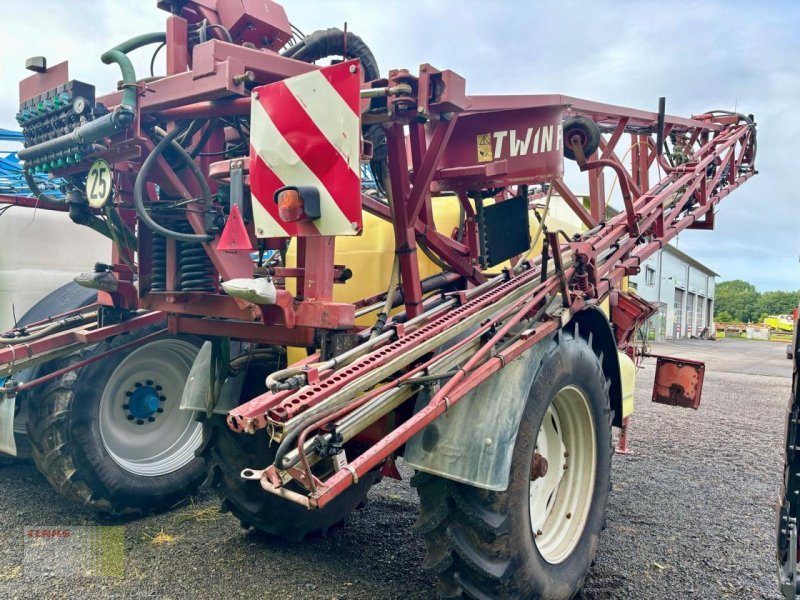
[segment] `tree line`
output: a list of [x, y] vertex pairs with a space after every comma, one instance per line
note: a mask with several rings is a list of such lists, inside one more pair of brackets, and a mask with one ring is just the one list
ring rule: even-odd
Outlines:
[[800, 291], [776, 291], [758, 292], [754, 285], [742, 280], [733, 280], [717, 283], [715, 290], [715, 321], [720, 323], [731, 322], [762, 322], [765, 317], [771, 315], [791, 314], [800, 301]]

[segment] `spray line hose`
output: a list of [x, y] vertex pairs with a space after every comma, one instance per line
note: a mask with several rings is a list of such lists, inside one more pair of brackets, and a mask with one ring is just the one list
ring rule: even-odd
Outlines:
[[130, 52], [145, 46], [157, 43], [166, 43], [166, 32], [155, 32], [134, 37], [118, 45], [101, 55], [101, 59], [104, 64], [116, 63], [120, 67], [123, 83], [122, 104], [132, 107], [137, 107], [138, 92], [136, 86], [137, 80], [134, 65], [127, 55]]

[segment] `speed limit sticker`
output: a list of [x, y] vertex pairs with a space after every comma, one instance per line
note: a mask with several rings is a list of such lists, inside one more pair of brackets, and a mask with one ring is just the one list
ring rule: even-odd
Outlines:
[[104, 159], [99, 159], [92, 164], [88, 174], [86, 191], [89, 205], [94, 208], [102, 208], [108, 201], [111, 196], [112, 190], [112, 172], [108, 163]]

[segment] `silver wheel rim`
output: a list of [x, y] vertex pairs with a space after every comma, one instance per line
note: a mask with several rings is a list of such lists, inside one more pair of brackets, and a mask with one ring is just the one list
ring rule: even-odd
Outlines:
[[538, 551], [548, 563], [557, 564], [567, 559], [580, 541], [589, 515], [593, 495], [597, 464], [594, 421], [588, 399], [582, 391], [574, 386], [567, 386], [558, 392], [546, 412], [538, 433], [535, 452], [545, 459], [547, 466], [546, 473], [540, 476], [534, 473], [530, 485], [530, 510], [531, 526]]
[[136, 349], [124, 359], [111, 375], [103, 391], [99, 407], [99, 432], [105, 449], [114, 462], [127, 471], [140, 476], [159, 476], [173, 472], [185, 466], [194, 459], [195, 451], [202, 442], [202, 428], [193, 411], [180, 410], [179, 406], [182, 392], [198, 350], [195, 346], [185, 341], [174, 339], [164, 339], [151, 342]]

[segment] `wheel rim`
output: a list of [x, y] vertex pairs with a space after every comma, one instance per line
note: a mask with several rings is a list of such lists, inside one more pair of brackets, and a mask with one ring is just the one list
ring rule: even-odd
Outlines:
[[566, 386], [558, 392], [546, 412], [538, 433], [530, 484], [530, 510], [531, 526], [537, 548], [542, 557], [551, 564], [561, 563], [572, 553], [581, 538], [592, 502], [597, 464], [595, 427], [588, 399], [581, 390], [573, 386]]
[[191, 462], [202, 440], [202, 425], [195, 420], [195, 412], [179, 409], [182, 392], [198, 350], [195, 346], [185, 341], [174, 339], [155, 340], [136, 349], [123, 360], [111, 375], [102, 393], [99, 409], [99, 430], [104, 447], [114, 462], [127, 471], [140, 476], [158, 476], [176, 471]]

